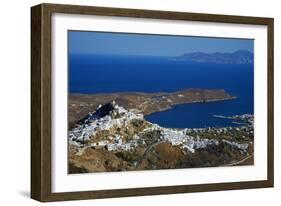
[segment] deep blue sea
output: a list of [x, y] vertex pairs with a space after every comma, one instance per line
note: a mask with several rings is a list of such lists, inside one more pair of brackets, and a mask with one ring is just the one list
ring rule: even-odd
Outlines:
[[253, 114], [254, 110], [253, 103], [254, 68], [253, 64], [219, 64], [197, 63], [186, 61], [176, 61], [166, 57], [121, 56], [97, 55], [89, 55], [71, 54], [69, 57], [69, 93], [81, 93], [88, 94], [135, 91], [148, 92], [171, 92], [188, 88], [217, 89], [224, 89], [229, 93], [237, 97], [235, 100], [207, 103], [199, 103], [178, 105], [167, 111], [154, 113], [145, 117], [147, 120], [165, 127], [186, 128], [236, 126], [230, 121], [232, 120], [215, 118], [212, 115], [222, 115], [226, 116], [244, 114], [246, 113]]

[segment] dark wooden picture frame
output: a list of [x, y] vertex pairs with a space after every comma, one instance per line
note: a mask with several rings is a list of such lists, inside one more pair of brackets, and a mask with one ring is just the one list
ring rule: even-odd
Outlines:
[[[250, 17], [235, 16], [178, 12], [143, 10], [99, 7], [68, 5], [46, 4], [41, 4], [31, 8], [31, 197], [42, 202], [99, 198], [120, 197], [146, 195], [155, 195], [177, 193], [200, 192], [211, 191], [243, 189], [273, 187], [274, 183], [274, 141], [273, 137], [274, 133], [273, 122], [274, 101], [273, 74], [273, 55], [274, 21], [272, 18]], [[263, 25], [267, 26], [267, 51], [268, 57], [267, 61], [268, 87], [268, 124], [267, 139], [268, 143], [267, 152], [267, 180], [209, 184], [174, 186], [153, 187], [145, 188], [123, 189], [89, 191], [58, 193], [51, 192], [51, 180], [52, 174], [51, 165], [51, 123], [52, 119], [51, 110], [51, 45], [51, 16], [55, 13], [61, 13], [85, 15], [94, 15], [145, 18], [208, 22], [234, 23], [257, 25]]]

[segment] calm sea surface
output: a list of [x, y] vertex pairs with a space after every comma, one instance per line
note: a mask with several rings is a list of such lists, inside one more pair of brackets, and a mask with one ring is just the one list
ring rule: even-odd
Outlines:
[[83, 55], [73, 54], [69, 56], [69, 93], [83, 93], [88, 94], [135, 91], [150, 92], [171, 92], [187, 88], [218, 89], [224, 89], [229, 93], [237, 97], [235, 100], [207, 103], [199, 103], [178, 105], [167, 111], [154, 113], [145, 117], [147, 120], [165, 127], [188, 128], [215, 126], [235, 126], [230, 120], [224, 119], [214, 118], [213, 115], [235, 115], [248, 113], [252, 115], [254, 111], [253, 104], [253, 94], [254, 68], [252, 64], [244, 64], [237, 65], [197, 63], [185, 61], [173, 61], [166, 57], [140, 57], [89, 55]]

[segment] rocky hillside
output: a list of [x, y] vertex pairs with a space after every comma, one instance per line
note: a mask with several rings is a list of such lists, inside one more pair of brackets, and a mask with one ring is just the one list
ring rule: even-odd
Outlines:
[[238, 128], [227, 128], [181, 129], [183, 130], [165, 128], [149, 122], [145, 120], [142, 113], [135, 109], [128, 110], [113, 102], [98, 106], [95, 111], [90, 113], [78, 121], [75, 127], [69, 131], [69, 173], [93, 172], [120, 171], [154, 169], [183, 168], [233, 165], [242, 160], [240, 164], [246, 163], [243, 160], [247, 160], [247, 164], [253, 164], [251, 160], [253, 152], [253, 125], [245, 118], [242, 120], [248, 122], [247, 126], [243, 126]]

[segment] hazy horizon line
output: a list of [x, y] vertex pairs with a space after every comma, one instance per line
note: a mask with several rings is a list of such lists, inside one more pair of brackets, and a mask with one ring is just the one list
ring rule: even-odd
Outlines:
[[210, 52], [198, 51], [190, 52], [186, 52], [179, 55], [155, 55], [147, 54], [149, 55], [141, 54], [125, 54], [107, 53], [99, 53], [81, 52], [70, 52], [69, 50], [68, 54], [73, 55], [102, 55], [119, 56], [137, 56], [141, 57], [142, 56], [159, 57], [178, 57], [185, 54], [201, 53], [208, 54], [214, 54], [218, 53], [223, 54], [231, 54], [235, 53], [239, 51], [244, 51], [248, 52], [252, 54], [254, 54], [255, 53], [246, 49], [239, 49], [232, 52], [220, 52], [222, 51]]

